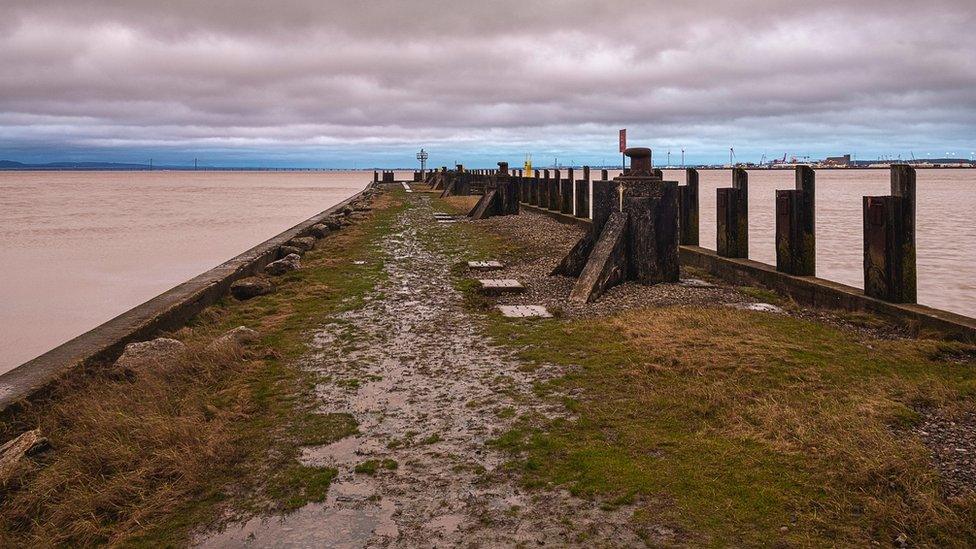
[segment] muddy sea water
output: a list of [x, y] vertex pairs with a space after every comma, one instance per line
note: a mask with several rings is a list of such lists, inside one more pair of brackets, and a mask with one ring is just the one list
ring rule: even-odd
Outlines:
[[164, 171], [146, 172], [44, 172], [0, 172], [0, 373], [10, 369], [219, 264], [339, 202], [364, 188], [372, 176], [371, 172], [193, 172]]

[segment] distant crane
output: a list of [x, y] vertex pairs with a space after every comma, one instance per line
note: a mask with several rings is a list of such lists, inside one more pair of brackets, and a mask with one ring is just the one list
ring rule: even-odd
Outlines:
[[681, 150], [681, 165], [683, 169], [685, 165], [685, 150], [683, 147]]
[[670, 158], [671, 154], [670, 147], [667, 151], [667, 167], [670, 167], [671, 165]]
[[734, 160], [735, 156], [733, 147], [730, 147], [730, 156], [729, 165], [730, 167], [734, 167]]

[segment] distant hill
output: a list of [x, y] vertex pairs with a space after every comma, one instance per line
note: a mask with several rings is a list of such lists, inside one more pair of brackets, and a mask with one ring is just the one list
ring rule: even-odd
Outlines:
[[[55, 170], [59, 169], [82, 170], [147, 170], [147, 164], [120, 163], [104, 162], [57, 162], [37, 164], [32, 164], [6, 160], [0, 160], [0, 169], [15, 170]], [[178, 169], [183, 167], [158, 166], [161, 169]]]

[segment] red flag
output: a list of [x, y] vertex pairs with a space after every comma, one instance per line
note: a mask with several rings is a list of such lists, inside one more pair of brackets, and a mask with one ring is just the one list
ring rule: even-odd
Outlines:
[[626, 129], [620, 129], [619, 132], [619, 152], [624, 153], [626, 149]]

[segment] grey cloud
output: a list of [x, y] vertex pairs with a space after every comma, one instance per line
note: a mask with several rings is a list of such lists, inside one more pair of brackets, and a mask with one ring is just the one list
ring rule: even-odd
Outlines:
[[396, 147], [422, 142], [473, 150], [484, 147], [589, 150], [612, 147], [612, 131], [623, 125], [653, 144], [684, 143], [717, 150], [734, 138], [757, 148], [776, 146], [816, 147], [862, 143], [878, 148], [910, 146], [914, 142], [964, 146], [976, 136], [976, 36], [970, 31], [976, 20], [970, 1], [933, 1], [921, 12], [910, 2], [781, 2], [767, 1], [709, 2], [581, 1], [519, 2], [375, 1], [353, 2], [2, 0], [5, 16], [0, 25], [0, 146], [47, 143], [50, 147], [159, 147], [296, 148], [310, 153], [359, 144]]

